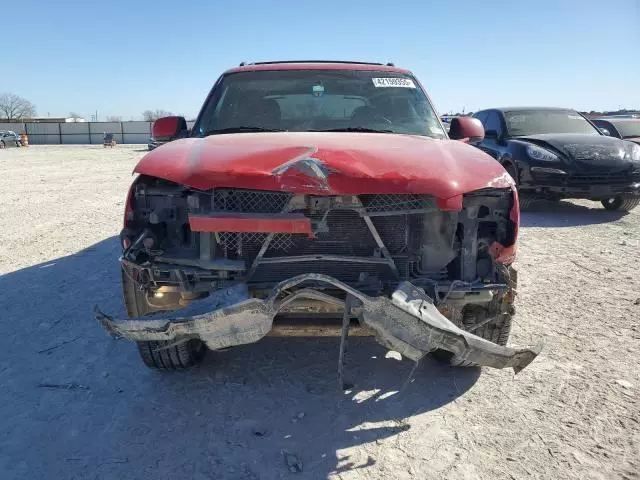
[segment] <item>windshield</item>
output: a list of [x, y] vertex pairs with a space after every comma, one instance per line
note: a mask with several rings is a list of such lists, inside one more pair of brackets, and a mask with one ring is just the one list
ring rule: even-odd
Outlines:
[[504, 115], [508, 132], [510, 136], [520, 136], [541, 134], [564, 133], [592, 134], [598, 135], [599, 131], [580, 115], [576, 112], [571, 110], [519, 110], [515, 111], [505, 111]]
[[224, 76], [213, 92], [204, 108], [194, 131], [195, 136], [226, 133], [270, 131], [344, 131], [396, 133], [428, 136], [442, 139], [446, 136], [429, 101], [412, 77], [394, 72], [334, 70], [287, 70], [283, 71], [252, 71], [235, 73]]
[[616, 129], [619, 133], [622, 138], [640, 137], [640, 121], [628, 120], [630, 121], [622, 121], [613, 123]]

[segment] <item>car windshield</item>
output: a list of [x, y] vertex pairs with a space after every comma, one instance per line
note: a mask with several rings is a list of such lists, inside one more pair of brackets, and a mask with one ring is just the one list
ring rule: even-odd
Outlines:
[[299, 132], [308, 131], [338, 131], [395, 133], [426, 136], [443, 139], [446, 135], [427, 97], [411, 76], [394, 72], [376, 71], [324, 70], [286, 70], [282, 71], [252, 71], [229, 74], [223, 77], [206, 103], [193, 133], [197, 136], [242, 132], [281, 131]]
[[576, 112], [571, 110], [515, 110], [513, 111], [505, 111], [504, 115], [508, 132], [510, 136], [521, 136], [541, 134], [566, 133], [589, 134], [599, 135], [598, 130], [594, 127], [583, 117]]
[[616, 129], [620, 134], [622, 138], [627, 138], [640, 137], [640, 120], [631, 120], [627, 121], [614, 122], [614, 125]]

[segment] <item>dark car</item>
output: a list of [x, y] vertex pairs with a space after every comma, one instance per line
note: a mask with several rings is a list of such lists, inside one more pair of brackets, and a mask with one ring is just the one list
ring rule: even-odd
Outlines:
[[630, 141], [640, 145], [640, 118], [600, 118], [591, 120], [597, 127], [606, 131], [605, 135], [608, 135], [613, 137]]
[[600, 201], [606, 209], [628, 211], [640, 204], [640, 146], [625, 140], [606, 136], [595, 126], [579, 113], [571, 109], [516, 107], [487, 109], [478, 112], [473, 116], [482, 122], [485, 129], [485, 138], [474, 145], [496, 158], [517, 182], [523, 209], [537, 199], [556, 200], [566, 198], [588, 199]]
[[3, 148], [11, 146], [20, 147], [21, 143], [20, 136], [12, 131], [0, 131], [0, 148]]
[[155, 138], [151, 137], [148, 142], [148, 150], [150, 151], [162, 145], [167, 142], [156, 140]]

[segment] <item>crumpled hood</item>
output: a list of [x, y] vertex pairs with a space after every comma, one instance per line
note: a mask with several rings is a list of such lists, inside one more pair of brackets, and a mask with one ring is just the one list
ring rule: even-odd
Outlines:
[[144, 156], [136, 167], [134, 172], [161, 178], [202, 190], [218, 187], [289, 191], [296, 193], [327, 195], [377, 193], [405, 193], [428, 194], [445, 199], [485, 187], [507, 187], [512, 185], [512, 179], [497, 162], [482, 151], [458, 141], [432, 139], [425, 137], [393, 134], [306, 132], [251, 133], [214, 135], [203, 138], [187, 138], [168, 143]]
[[518, 137], [514, 140], [535, 144], [544, 148], [548, 148], [552, 151], [558, 152], [578, 166], [586, 167], [616, 168], [624, 169], [631, 166], [631, 162], [628, 157], [629, 147], [627, 142], [616, 138], [598, 135], [580, 134], [543, 134], [523, 137]]

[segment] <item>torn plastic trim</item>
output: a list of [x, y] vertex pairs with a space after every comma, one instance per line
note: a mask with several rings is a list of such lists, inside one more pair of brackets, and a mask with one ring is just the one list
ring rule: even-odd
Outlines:
[[213, 350], [255, 342], [267, 335], [272, 328], [274, 318], [281, 309], [294, 300], [302, 298], [322, 299], [325, 295], [308, 287], [280, 298], [281, 294], [304, 282], [312, 282], [329, 284], [342, 290], [356, 299], [351, 308], [351, 314], [358, 316], [360, 321], [374, 331], [378, 342], [417, 362], [427, 354], [437, 349], [451, 351], [457, 358], [481, 365], [497, 368], [511, 367], [517, 373], [533, 361], [540, 351], [542, 346], [518, 348], [500, 346], [459, 328], [439, 312], [430, 297], [421, 289], [408, 282], [402, 282], [389, 298], [385, 296], [371, 297], [332, 277], [311, 273], [293, 277], [276, 285], [266, 299], [250, 298], [247, 284], [239, 284], [213, 293], [205, 299], [173, 312], [123, 320], [117, 320], [103, 313], [96, 306], [94, 311], [95, 317], [107, 331], [114, 335], [137, 341], [167, 341], [183, 338], [199, 338]]

